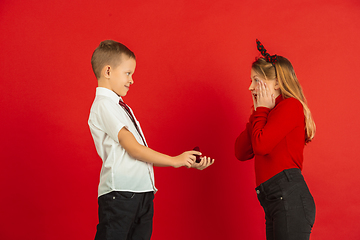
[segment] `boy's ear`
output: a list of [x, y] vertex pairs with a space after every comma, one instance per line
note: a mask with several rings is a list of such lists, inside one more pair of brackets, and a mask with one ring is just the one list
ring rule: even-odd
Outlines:
[[110, 65], [106, 65], [103, 69], [102, 74], [105, 78], [110, 78], [111, 74], [111, 66]]

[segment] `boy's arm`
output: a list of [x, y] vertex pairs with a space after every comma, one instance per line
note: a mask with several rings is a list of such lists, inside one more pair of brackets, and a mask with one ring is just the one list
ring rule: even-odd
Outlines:
[[127, 152], [130, 156], [134, 158], [145, 162], [152, 163], [156, 166], [166, 167], [171, 166], [175, 168], [185, 166], [190, 168], [196, 159], [194, 154], [198, 155], [202, 154], [196, 151], [191, 151], [185, 152], [177, 156], [173, 157], [157, 152], [143, 145], [139, 144], [131, 132], [127, 128], [123, 127], [118, 134], [118, 139], [120, 144]]

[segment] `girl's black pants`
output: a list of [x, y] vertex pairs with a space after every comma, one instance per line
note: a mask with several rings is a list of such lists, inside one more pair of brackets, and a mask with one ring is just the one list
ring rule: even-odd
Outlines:
[[258, 186], [256, 189], [258, 199], [265, 212], [266, 228], [266, 240], [308, 240], [315, 220], [315, 205], [314, 200], [309, 190], [301, 172], [299, 168], [294, 168], [290, 169], [284, 170]]

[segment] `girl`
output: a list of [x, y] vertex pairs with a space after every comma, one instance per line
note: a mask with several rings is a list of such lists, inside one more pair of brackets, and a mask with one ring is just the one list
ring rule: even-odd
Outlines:
[[301, 88], [291, 64], [286, 58], [275, 55], [269, 55], [257, 39], [257, 46], [263, 57], [256, 59], [251, 68], [251, 84], [249, 88], [253, 99], [253, 111], [244, 131], [237, 137], [235, 145], [235, 155], [241, 162], [255, 157], [256, 192], [258, 199], [264, 210], [266, 222], [266, 240], [288, 240], [309, 239], [315, 219], [315, 203], [302, 175], [303, 151], [305, 145], [313, 139], [315, 132], [315, 125]]

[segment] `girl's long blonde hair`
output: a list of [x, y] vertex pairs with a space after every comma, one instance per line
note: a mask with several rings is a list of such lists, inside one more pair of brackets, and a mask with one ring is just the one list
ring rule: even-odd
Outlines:
[[310, 109], [308, 108], [306, 99], [304, 95], [300, 84], [297, 78], [293, 67], [289, 60], [281, 56], [277, 56], [277, 60], [275, 63], [271, 63], [267, 62], [264, 58], [257, 58], [253, 64], [252, 63], [252, 68], [259, 74], [263, 75], [264, 79], [277, 79], [278, 83], [280, 87], [281, 93], [284, 99], [292, 97], [300, 101], [303, 106], [303, 108], [305, 119], [305, 144], [311, 142], [315, 135], [316, 130], [316, 126], [311, 114]]

